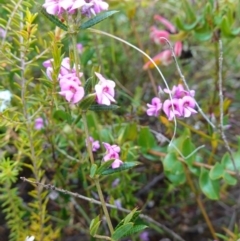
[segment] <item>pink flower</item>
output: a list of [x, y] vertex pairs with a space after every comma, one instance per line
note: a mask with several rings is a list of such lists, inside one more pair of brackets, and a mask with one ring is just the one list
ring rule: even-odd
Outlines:
[[164, 101], [163, 106], [163, 110], [170, 121], [174, 118], [174, 116], [176, 117], [180, 117], [182, 114], [182, 105], [181, 100], [177, 99], [172, 99], [172, 101], [168, 99]]
[[115, 92], [114, 88], [115, 86], [115, 82], [111, 80], [107, 80], [100, 74], [96, 72], [95, 73], [99, 80], [99, 82], [96, 86], [95, 84], [95, 89], [97, 97], [97, 103], [99, 104], [110, 105], [112, 101], [113, 102], [116, 102], [114, 98]]
[[111, 187], [112, 186], [113, 187], [117, 187], [119, 185], [120, 181], [119, 177], [118, 179], [117, 177], [112, 183]]
[[[72, 2], [71, 11], [76, 9], [80, 9], [81, 8], [87, 4], [89, 4], [84, 0], [72, 0]], [[70, 0], [65, 0], [68, 1]]]
[[116, 199], [115, 201], [114, 199], [114, 203], [117, 208], [122, 208], [121, 201], [120, 199]]
[[149, 237], [149, 233], [147, 231], [143, 231], [140, 235], [141, 236], [139, 236], [141, 241], [150, 241]]
[[119, 154], [116, 152], [110, 151], [109, 153], [108, 150], [106, 154], [103, 158], [103, 160], [106, 161], [113, 159], [118, 159], [119, 158]]
[[160, 44], [165, 43], [165, 40], [163, 38], [169, 39], [169, 33], [167, 31], [163, 30], [159, 30], [154, 26], [153, 25], [150, 29], [150, 37], [156, 44]]
[[108, 152], [113, 152], [120, 153], [120, 147], [119, 146], [114, 144], [115, 145], [111, 145], [108, 143], [103, 142], [103, 144], [105, 148], [107, 151]]
[[171, 33], [176, 33], [176, 29], [174, 25], [166, 19], [163, 17], [159, 15], [155, 15], [154, 18], [156, 20], [160, 21], [170, 32]]
[[82, 14], [88, 17], [94, 16], [99, 13], [103, 11], [108, 10], [109, 4], [101, 0], [88, 0], [86, 4], [82, 7]]
[[65, 80], [67, 81], [62, 81], [60, 84], [61, 92], [60, 90], [59, 94], [65, 97], [67, 101], [73, 104], [75, 104], [79, 102], [84, 96], [84, 88], [80, 86], [75, 82], [70, 80]]
[[182, 116], [186, 118], [186, 117], [190, 117], [192, 113], [193, 114], [197, 113], [198, 112], [194, 109], [195, 105], [195, 100], [190, 96], [185, 96], [181, 99], [182, 109]]
[[[169, 65], [172, 61], [172, 52], [169, 50], [165, 50], [161, 52], [157, 55], [152, 58], [156, 64], [160, 64], [165, 66]], [[148, 61], [143, 67], [144, 70], [155, 67], [152, 63], [151, 61]]]
[[[70, 58], [69, 57], [63, 58], [60, 68], [58, 78], [65, 77], [69, 74], [68, 78], [69, 76], [73, 77], [75, 73], [75, 77], [76, 75], [76, 66], [72, 66], [74, 67], [72, 69], [70, 63]], [[46, 73], [49, 79], [52, 80], [53, 66], [53, 59], [50, 59], [43, 62], [43, 65], [46, 69]], [[80, 77], [84, 74], [80, 73]]]
[[[100, 146], [99, 141], [95, 140], [94, 140], [90, 135], [89, 140], [92, 144], [92, 151], [95, 152], [100, 148]], [[87, 144], [87, 139], [86, 141], [86, 146]]]
[[56, 15], [60, 16], [61, 15], [65, 12], [69, 14], [71, 14], [75, 13], [75, 9], [78, 9], [82, 7], [86, 4], [87, 4], [85, 0], [45, 0], [45, 2], [43, 5], [43, 6], [49, 14]]
[[154, 97], [151, 102], [151, 104], [147, 104], [148, 109], [147, 110], [147, 115], [150, 116], [156, 116], [156, 117], [158, 116], [160, 111], [162, 107], [162, 104], [160, 98], [156, 97]]
[[35, 123], [34, 127], [36, 130], [40, 130], [44, 128], [44, 122], [43, 118], [40, 117], [35, 119]]
[[5, 30], [2, 28], [0, 28], [0, 36], [1, 38], [5, 38], [6, 36], [6, 30]]
[[83, 50], [83, 45], [80, 43], [79, 42], [76, 46], [79, 54], [82, 54]]
[[46, 68], [52, 67], [53, 58], [50, 59], [43, 62], [43, 66]]
[[120, 167], [123, 163], [119, 158], [120, 147], [116, 145], [111, 145], [108, 143], [103, 143], [104, 146], [107, 152], [105, 156], [103, 158], [104, 161], [109, 161], [107, 160], [115, 159], [113, 163], [112, 162], [112, 167], [113, 169], [116, 168]]
[[[60, 78], [59, 83], [61, 87], [62, 83], [66, 82], [67, 81], [72, 81], [79, 85], [81, 85], [81, 82], [79, 78], [77, 77], [75, 71], [74, 73], [70, 73], [66, 74], [61, 77]], [[84, 73], [80, 73], [80, 78], [83, 74]]]
[[43, 5], [44, 8], [46, 9], [47, 13], [54, 15], [60, 15], [62, 14], [64, 10], [61, 5], [61, 0], [45, 0], [45, 3]]
[[113, 163], [112, 162], [112, 167], [113, 169], [118, 168], [124, 163], [119, 159], [115, 159]]
[[[176, 33], [176, 29], [174, 25], [172, 24], [166, 19], [159, 15], [154, 15], [154, 19], [159, 21], [168, 29], [166, 30], [160, 30], [154, 26], [153, 25], [150, 29], [150, 38], [157, 44], [167, 43], [165, 39], [169, 40], [171, 34]], [[171, 50], [167, 49], [168, 50], [164, 50], [152, 58], [156, 64], [160, 64], [166, 66], [167, 66], [172, 63], [172, 54]], [[174, 46], [174, 52], [177, 57], [181, 56], [182, 50], [183, 49], [182, 42], [178, 41], [177, 41]], [[143, 67], [144, 71], [145, 70], [149, 68], [153, 68], [155, 66], [150, 62], [152, 61], [148, 61]]]
[[181, 41], [177, 41], [174, 46], [174, 52], [176, 56], [177, 57], [181, 56], [182, 50], [183, 49], [182, 42]]
[[165, 88], [164, 91], [165, 93], [169, 94], [171, 93], [174, 99], [175, 98], [179, 99], [185, 96], [192, 96], [192, 98], [195, 94], [195, 91], [194, 90], [190, 90], [190, 92], [186, 91], [183, 86], [182, 84], [178, 84], [178, 86], [175, 86], [175, 84], [170, 92], [169, 90]]

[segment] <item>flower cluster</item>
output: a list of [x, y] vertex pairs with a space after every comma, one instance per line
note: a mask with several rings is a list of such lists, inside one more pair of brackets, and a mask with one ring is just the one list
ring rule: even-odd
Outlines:
[[124, 163], [119, 159], [120, 147], [116, 145], [111, 145], [108, 143], [103, 143], [104, 146], [106, 150], [106, 154], [103, 158], [103, 159], [105, 162], [108, 161], [112, 159], [114, 159], [114, 163], [113, 161], [112, 166], [113, 170], [115, 168], [121, 167], [120, 166]]
[[49, 14], [56, 15], [60, 17], [61, 16], [66, 13], [69, 14], [75, 14], [78, 9], [80, 9], [82, 14], [85, 16], [90, 17], [95, 15], [103, 11], [108, 9], [109, 4], [101, 0], [45, 0], [45, 2], [43, 6]]
[[[171, 34], [175, 34], [177, 31], [174, 25], [171, 23], [166, 19], [159, 15], [155, 15], [153, 19], [157, 20], [165, 26], [166, 30], [159, 30], [157, 27], [153, 26], [150, 29], [150, 38], [157, 44], [162, 44], [166, 42], [163, 38], [169, 40]], [[156, 64], [161, 64], [166, 66], [170, 64], [172, 61], [172, 53], [170, 49], [166, 49], [161, 52], [152, 58]], [[177, 41], [174, 46], [174, 52], [177, 57], [181, 56], [183, 46], [181, 41]], [[147, 69], [155, 66], [149, 61], [143, 66], [143, 69]]]
[[[70, 59], [67, 57], [62, 60], [59, 72], [57, 79], [58, 79], [61, 91], [58, 93], [62, 96], [64, 96], [67, 101], [73, 104], [76, 104], [80, 102], [84, 96], [85, 92], [79, 77], [82, 77], [83, 73], [80, 72], [78, 78], [76, 71], [76, 66], [71, 67], [70, 63]], [[115, 92], [114, 87], [115, 89], [115, 82], [111, 80], [105, 79], [100, 73], [94, 72], [99, 81], [95, 86], [96, 101], [98, 104], [109, 105], [113, 102], [116, 102], [114, 98]], [[52, 81], [53, 75], [53, 58], [44, 62], [43, 61], [43, 65], [46, 69], [46, 73], [48, 78]]]
[[[108, 143], [103, 142], [103, 144], [106, 150], [106, 154], [104, 155], [103, 160], [105, 162], [114, 159], [114, 162], [112, 164], [112, 168], [114, 169], [120, 167], [123, 163], [120, 159], [119, 154], [121, 150], [119, 146], [115, 145], [111, 145]], [[89, 137], [89, 141], [91, 142], [92, 150], [94, 152], [96, 152], [100, 147], [99, 141], [95, 140], [91, 137]], [[86, 145], [88, 144], [86, 140]]]
[[[81, 82], [79, 78], [84, 74], [80, 73], [78, 78], [76, 71], [76, 66], [73, 66], [73, 68], [71, 68], [70, 63], [70, 59], [65, 57], [62, 61], [58, 77], [60, 88], [62, 90], [58, 93], [62, 96], [64, 96], [67, 101], [73, 104], [75, 104], [81, 101], [84, 96], [84, 89], [81, 85]], [[51, 59], [44, 62], [43, 65], [46, 69], [46, 73], [49, 79], [52, 80], [53, 68], [52, 64], [53, 60], [54, 59]]]
[[163, 111], [166, 115], [169, 120], [171, 121], [174, 117], [178, 118], [181, 117], [185, 118], [189, 117], [193, 114], [197, 113], [198, 112], [194, 109], [195, 107], [195, 99], [193, 98], [195, 94], [195, 90], [187, 91], [185, 90], [182, 84], [177, 85], [179, 86], [173, 86], [172, 90], [170, 92], [168, 89], [164, 89], [164, 93], [171, 94], [172, 98], [172, 101], [171, 99], [167, 99], [162, 103], [160, 98], [156, 97], [152, 98], [151, 104], [147, 104], [148, 108], [146, 112], [148, 116], [155, 116], [157, 117], [160, 113], [161, 109], [163, 109]]

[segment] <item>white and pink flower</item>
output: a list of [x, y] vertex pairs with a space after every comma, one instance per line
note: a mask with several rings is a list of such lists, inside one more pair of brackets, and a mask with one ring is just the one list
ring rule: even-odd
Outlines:
[[[90, 143], [91, 141], [92, 151], [95, 152], [100, 148], [100, 144], [98, 140], [94, 140], [94, 138], [90, 136], [89, 139]], [[86, 145], [88, 145], [87, 140], [86, 141]]]
[[100, 73], [95, 72], [96, 75], [99, 80], [99, 82], [96, 86], [95, 84], [95, 88], [97, 99], [97, 103], [99, 104], [110, 105], [112, 101], [113, 102], [116, 102], [114, 98], [115, 92], [114, 87], [115, 89], [115, 83], [114, 81], [105, 79]]
[[61, 91], [58, 93], [62, 96], [64, 96], [67, 101], [73, 104], [76, 104], [81, 101], [84, 96], [84, 89], [83, 87], [78, 85], [75, 81], [69, 80], [65, 80], [67, 81], [62, 81], [60, 84]]
[[114, 162], [112, 164], [112, 168], [114, 169], [119, 167], [124, 163], [119, 159], [120, 147], [116, 145], [111, 145], [108, 143], [103, 143], [104, 146], [107, 152], [106, 153], [104, 157], [103, 158], [103, 159], [105, 162], [110, 160], [114, 159]]
[[147, 110], [146, 112], [148, 116], [155, 116], [157, 117], [160, 113], [162, 107], [162, 103], [160, 99], [161, 98], [155, 97], [154, 97], [151, 102], [151, 104], [147, 104], [148, 109]]

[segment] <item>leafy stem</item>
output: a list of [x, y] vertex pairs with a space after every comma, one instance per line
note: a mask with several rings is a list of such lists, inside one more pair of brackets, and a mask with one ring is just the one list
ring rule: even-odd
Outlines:
[[[102, 206], [104, 214], [106, 218], [107, 222], [110, 232], [110, 234], [113, 234], [114, 229], [112, 224], [108, 210], [106, 206], [99, 180], [99, 178], [94, 178], [94, 180], [97, 190]], [[91, 143], [89, 139], [89, 134], [87, 120], [86, 115], [86, 111], [83, 111], [82, 113], [82, 117], [84, 126], [85, 134], [87, 142], [87, 149], [91, 164], [92, 166], [94, 163], [94, 159], [91, 147]], [[78, 69], [79, 63], [79, 56], [77, 50], [77, 43], [76, 39], [77, 35], [74, 33], [72, 33], [71, 36], [73, 50], [74, 56], [74, 63], [76, 66], [76, 70], [78, 78], [79, 76], [79, 67]]]

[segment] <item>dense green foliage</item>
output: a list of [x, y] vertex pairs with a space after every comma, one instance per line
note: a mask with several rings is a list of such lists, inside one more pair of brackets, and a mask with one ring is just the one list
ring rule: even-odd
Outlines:
[[[4, 218], [0, 225], [7, 224], [7, 240], [24, 241], [27, 236], [33, 235], [36, 241], [63, 240], [75, 234], [79, 240], [123, 240], [127, 237], [133, 240], [143, 240], [140, 233], [146, 231], [152, 240], [169, 237], [175, 240], [222, 240], [237, 241], [240, 237], [239, 211], [240, 149], [239, 115], [240, 101], [239, 85], [240, 1], [205, 0], [201, 1], [174, 0], [156, 1], [109, 1], [109, 10], [89, 19], [84, 18], [77, 28], [52, 15], [32, 0], [2, 0], [3, 4], [0, 10], [0, 26], [7, 34], [0, 38], [0, 110], [0, 198], [1, 214]], [[156, 45], [150, 37], [150, 27], [155, 24], [159, 29], [164, 27], [153, 19], [156, 14], [163, 16], [175, 25], [177, 30], [168, 37], [172, 44], [178, 41], [183, 42], [183, 51], [178, 59], [167, 64], [156, 61], [170, 88], [181, 83], [194, 90], [198, 113], [187, 118], [170, 120], [163, 114], [157, 117], [146, 116], [146, 106], [156, 94], [158, 85], [165, 89], [165, 81], [153, 65], [147, 69], [142, 67], [150, 60], [148, 56], [154, 56], [164, 49], [169, 49], [168, 44]], [[71, 66], [78, 65], [75, 43], [81, 43], [84, 49], [79, 52], [81, 77], [85, 95], [79, 104], [71, 105], [59, 94], [58, 78], [62, 60], [70, 56]], [[116, 83], [116, 103], [109, 105], [97, 104], [94, 88], [98, 81], [93, 72], [100, 72]], [[111, 168], [114, 160], [102, 162], [105, 150], [102, 142], [121, 146], [120, 159], [124, 162], [118, 169]], [[91, 143], [85, 140], [90, 136], [100, 141], [100, 152], [91, 152]], [[52, 58], [51, 82], [42, 63]], [[4, 89], [12, 92], [11, 101], [5, 105], [1, 93]], [[36, 120], [39, 116], [43, 121], [43, 128], [36, 128]], [[111, 224], [103, 218], [109, 212]], [[187, 238], [189, 233], [194, 233], [194, 237]], [[108, 208], [104, 210], [106, 201]]]

